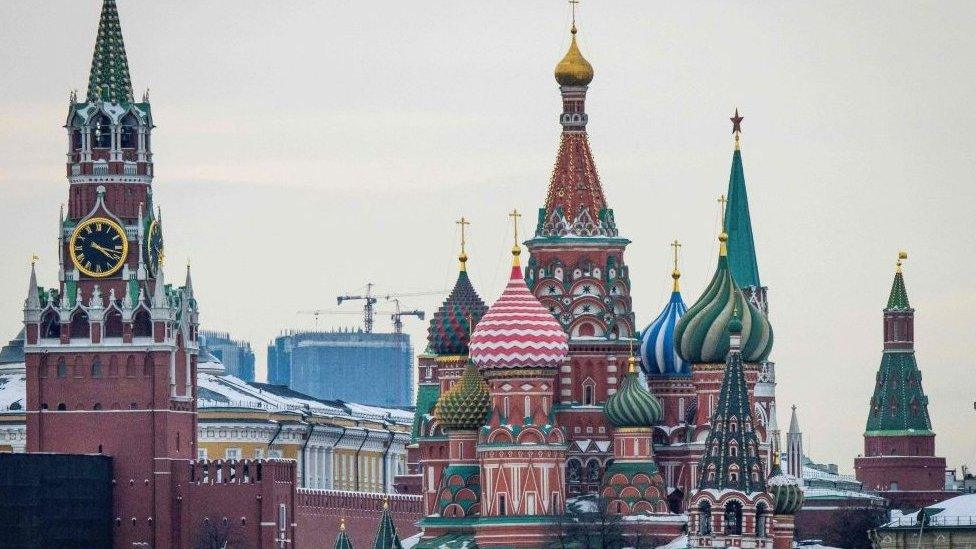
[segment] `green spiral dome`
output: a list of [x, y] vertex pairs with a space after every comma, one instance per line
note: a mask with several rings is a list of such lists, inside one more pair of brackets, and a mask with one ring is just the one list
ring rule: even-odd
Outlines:
[[605, 414], [610, 422], [617, 428], [649, 428], [658, 422], [662, 415], [662, 406], [660, 402], [641, 382], [636, 371], [635, 359], [631, 358], [631, 369], [624, 379], [621, 388], [607, 399], [604, 409]]
[[440, 397], [436, 405], [434, 413], [435, 417], [445, 430], [475, 430], [480, 428], [484, 423], [490, 410], [490, 396], [487, 384], [481, 376], [476, 366], [470, 360], [466, 365], [464, 372], [458, 382]]
[[774, 513], [780, 515], [794, 515], [802, 508], [804, 498], [803, 492], [798, 479], [794, 476], [781, 473], [770, 478], [767, 484], [768, 490], [773, 499], [774, 505]]
[[729, 349], [729, 325], [736, 310], [740, 316], [741, 326], [741, 355], [744, 362], [762, 362], [769, 354], [773, 344], [773, 333], [771, 325], [765, 315], [746, 300], [730, 273], [723, 239], [717, 268], [711, 281], [699, 299], [680, 319], [675, 329], [675, 339], [678, 355], [686, 361], [699, 364], [724, 362]]

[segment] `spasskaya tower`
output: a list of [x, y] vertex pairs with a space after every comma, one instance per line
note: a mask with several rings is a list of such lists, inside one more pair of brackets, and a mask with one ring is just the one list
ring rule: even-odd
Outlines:
[[161, 218], [152, 201], [153, 164], [151, 135], [154, 125], [148, 94], [135, 100], [115, 0], [104, 0], [87, 90], [82, 98], [72, 93], [65, 126], [68, 138], [66, 173], [69, 183], [67, 211], [62, 211], [58, 226], [59, 281], [55, 288], [39, 287], [33, 265], [24, 310], [27, 387], [27, 448], [28, 452], [101, 453], [113, 456], [115, 547], [163, 543], [172, 524], [171, 460], [193, 460], [196, 428], [195, 388], [198, 312], [188, 269], [183, 287], [165, 284]]

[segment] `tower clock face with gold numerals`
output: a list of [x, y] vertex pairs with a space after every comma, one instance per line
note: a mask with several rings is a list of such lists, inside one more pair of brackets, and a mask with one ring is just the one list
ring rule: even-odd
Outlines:
[[128, 250], [128, 241], [125, 230], [117, 223], [109, 219], [96, 217], [84, 221], [76, 227], [69, 240], [69, 250], [72, 261], [79, 271], [86, 275], [99, 278], [108, 276], [119, 270], [126, 261]]

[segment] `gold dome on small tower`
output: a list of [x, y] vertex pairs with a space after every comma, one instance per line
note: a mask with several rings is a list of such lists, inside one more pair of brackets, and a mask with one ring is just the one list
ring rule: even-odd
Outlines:
[[557, 83], [563, 86], [586, 86], [591, 82], [594, 76], [594, 71], [592, 66], [583, 56], [578, 47], [576, 39], [577, 30], [574, 23], [571, 29], [572, 40], [568, 50], [562, 59], [557, 65], [554, 72]]

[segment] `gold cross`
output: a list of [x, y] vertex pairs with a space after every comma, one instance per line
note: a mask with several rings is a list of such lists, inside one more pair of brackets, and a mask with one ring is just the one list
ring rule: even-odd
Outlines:
[[726, 226], [725, 228], [726, 209], [728, 200], [724, 194], [719, 197], [718, 201], [721, 205], [721, 221], [722, 231], [725, 232]]
[[522, 215], [515, 208], [511, 213], [507, 214], [512, 218], [513, 222], [514, 234], [514, 244], [516, 247], [519, 245], [518, 232], [518, 220]]
[[35, 253], [31, 255], [31, 265], [34, 266], [39, 259], [39, 256]]
[[465, 233], [465, 227], [471, 223], [462, 216], [456, 223], [456, 224], [460, 225], [461, 237], [461, 254], [465, 256], [465, 246], [466, 242]]
[[670, 245], [673, 249], [674, 261], [674, 269], [677, 270], [678, 266], [679, 250], [682, 245], [676, 238]]
[[580, 2], [580, 0], [569, 0], [567, 1], [571, 4], [572, 12], [572, 23], [574, 30], [575, 28], [575, 23], [576, 7]]

